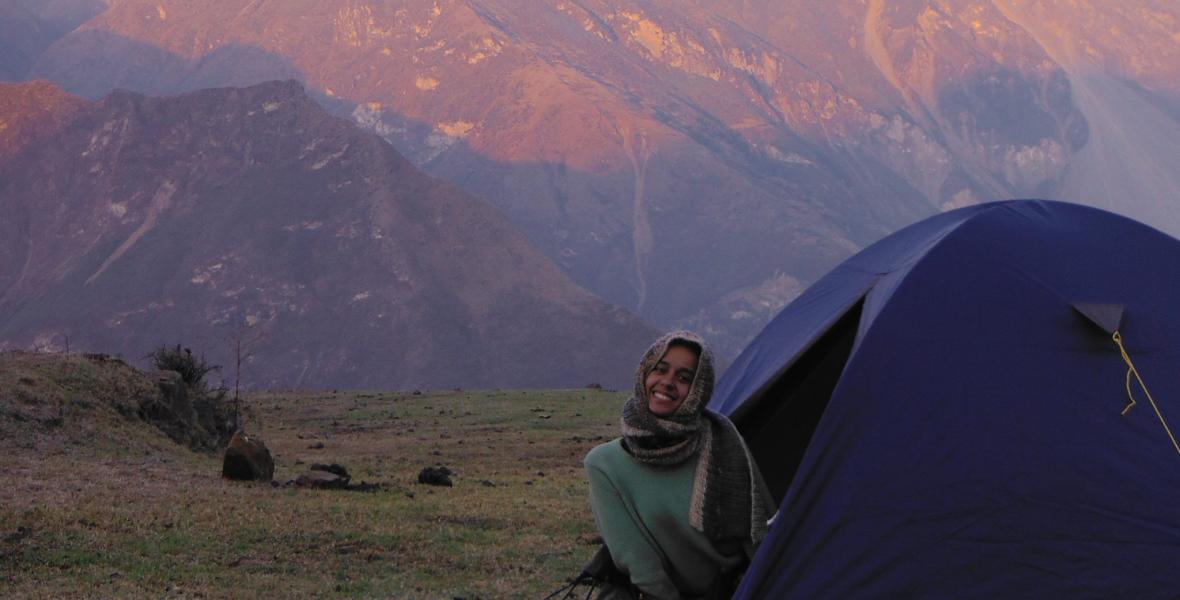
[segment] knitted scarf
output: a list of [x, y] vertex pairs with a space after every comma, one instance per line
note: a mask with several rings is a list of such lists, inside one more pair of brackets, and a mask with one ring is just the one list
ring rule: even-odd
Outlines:
[[[760, 474], [736, 428], [726, 417], [705, 408], [711, 396], [714, 382], [713, 359], [710, 350], [700, 337], [685, 331], [675, 331], [660, 338], [646, 352], [637, 370], [634, 394], [624, 406], [621, 421], [624, 450], [641, 463], [657, 467], [672, 467], [698, 454], [700, 458], [695, 472], [689, 519], [690, 525], [712, 540], [742, 539], [748, 551], [758, 544], [766, 533], [772, 502]], [[649, 412], [645, 382], [648, 374], [663, 357], [670, 345], [677, 341], [686, 342], [701, 349], [697, 368], [687, 396], [674, 413], [662, 417]]]

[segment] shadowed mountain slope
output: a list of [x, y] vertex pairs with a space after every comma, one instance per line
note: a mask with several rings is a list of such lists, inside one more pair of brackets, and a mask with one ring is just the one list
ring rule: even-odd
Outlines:
[[[325, 112], [292, 81], [244, 88], [212, 89], [170, 98], [151, 98], [119, 91], [81, 109], [66, 127], [27, 146], [0, 167], [0, 204], [6, 231], [0, 239], [0, 339], [10, 346], [75, 347], [140, 357], [156, 345], [179, 342], [207, 352], [212, 363], [231, 365], [230, 340], [241, 337], [247, 358], [242, 379], [267, 387], [572, 386], [594, 381], [625, 386], [637, 356], [654, 335], [634, 315], [610, 307], [572, 283], [493, 208], [450, 185], [421, 173], [381, 139]], [[1, 98], [30, 93], [24, 85], [0, 87]]]

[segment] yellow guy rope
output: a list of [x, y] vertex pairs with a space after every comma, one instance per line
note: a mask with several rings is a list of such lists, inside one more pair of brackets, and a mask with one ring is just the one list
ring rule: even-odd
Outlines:
[[1131, 379], [1133, 374], [1146, 395], [1178, 454], [1180, 454], [1180, 445], [1142, 379], [1133, 363], [1122, 342], [1122, 338], [1119, 332], [1115, 331], [1112, 338], [1118, 346], [1123, 359], [1129, 367], [1126, 377], [1126, 388], [1130, 402], [1123, 410], [1121, 414], [1125, 416], [1137, 403], [1132, 392]]

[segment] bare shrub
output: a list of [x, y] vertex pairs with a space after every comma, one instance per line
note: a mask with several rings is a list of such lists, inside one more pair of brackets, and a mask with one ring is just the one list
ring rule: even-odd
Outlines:
[[180, 374], [182, 380], [192, 389], [202, 393], [207, 391], [207, 383], [205, 379], [209, 373], [220, 370], [221, 366], [208, 364], [202, 356], [195, 356], [189, 348], [177, 344], [173, 347], [161, 346], [152, 351], [149, 355], [156, 369], [174, 371]]

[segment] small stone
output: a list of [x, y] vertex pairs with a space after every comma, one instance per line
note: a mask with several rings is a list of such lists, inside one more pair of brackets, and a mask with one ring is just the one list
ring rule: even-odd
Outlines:
[[452, 487], [453, 483], [450, 477], [453, 473], [447, 467], [427, 467], [421, 470], [418, 477], [418, 483], [430, 485]]
[[335, 463], [329, 464], [313, 463], [309, 470], [318, 471], [322, 471], [334, 474], [348, 481], [351, 477], [347, 470], [342, 466]]
[[344, 489], [347, 485], [348, 479], [327, 471], [309, 470], [299, 475], [295, 481], [295, 485], [299, 487], [308, 487], [318, 489]]
[[351, 491], [370, 492], [376, 492], [384, 490], [382, 484], [373, 484], [363, 481], [361, 483], [349, 485], [347, 489]]
[[19, 526], [15, 532], [7, 536], [3, 540], [4, 542], [13, 544], [21, 542], [26, 537], [33, 531], [29, 527], [23, 526]]

